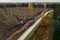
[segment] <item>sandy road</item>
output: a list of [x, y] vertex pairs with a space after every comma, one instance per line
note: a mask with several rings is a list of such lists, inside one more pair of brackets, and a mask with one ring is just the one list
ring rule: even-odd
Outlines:
[[47, 11], [46, 13], [43, 13], [45, 14], [41, 16], [33, 25], [22, 34], [18, 39], [19, 40], [24, 40], [25, 39], [28, 34], [29, 36], [29, 34], [35, 27], [42, 19], [44, 15], [45, 16], [50, 12], [54, 10], [49, 10], [51, 11]]

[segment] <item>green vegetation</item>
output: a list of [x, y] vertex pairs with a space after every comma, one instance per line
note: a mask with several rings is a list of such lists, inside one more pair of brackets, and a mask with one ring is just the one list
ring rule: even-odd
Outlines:
[[60, 40], [60, 4], [55, 4], [54, 11], [54, 18], [55, 22], [54, 23], [54, 29], [55, 31], [53, 36], [53, 40]]

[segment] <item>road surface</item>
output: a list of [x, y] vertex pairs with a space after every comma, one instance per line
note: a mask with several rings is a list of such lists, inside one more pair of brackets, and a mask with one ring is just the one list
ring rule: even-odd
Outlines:
[[[42, 17], [40, 17], [33, 25], [22, 34], [18, 39], [19, 40], [24, 40], [26, 37], [35, 27], [42, 19]], [[45, 16], [50, 12], [54, 10], [51, 10], [47, 12], [43, 15]]]

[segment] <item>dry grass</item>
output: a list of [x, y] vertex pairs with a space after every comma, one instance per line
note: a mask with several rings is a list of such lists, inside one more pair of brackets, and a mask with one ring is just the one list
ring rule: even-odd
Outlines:
[[[0, 40], [5, 40], [8, 37], [9, 33], [11, 33], [12, 30], [10, 30], [12, 28], [14, 27], [14, 25], [16, 25], [19, 24], [19, 22], [18, 19], [15, 17], [16, 15], [19, 19], [26, 19], [26, 18], [30, 18], [31, 16], [36, 15], [38, 11], [39, 12], [40, 10], [39, 8], [34, 8], [33, 10], [31, 10], [27, 8], [6, 8], [5, 10], [4, 8], [0, 8]], [[15, 16], [12, 15], [15, 15]], [[10, 30], [10, 31], [9, 30]], [[14, 31], [14, 30], [13, 31]]]

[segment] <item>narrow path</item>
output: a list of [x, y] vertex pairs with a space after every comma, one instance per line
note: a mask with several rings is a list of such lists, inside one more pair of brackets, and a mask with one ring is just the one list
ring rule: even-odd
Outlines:
[[[21, 32], [20, 30], [24, 30], [26, 26], [33, 24], [31, 22], [33, 22], [34, 21], [35, 22], [39, 18], [42, 11], [39, 12], [36, 15], [32, 16], [30, 19], [27, 19], [24, 21], [24, 24], [18, 24], [13, 27], [13, 28], [9, 29], [10, 30], [9, 33], [11, 34], [9, 35], [9, 37], [7, 37], [6, 39], [9, 39], [10, 40], [15, 35], [18, 34], [18, 33]], [[10, 33], [11, 31], [13, 32], [14, 31], [14, 33]], [[20, 19], [18, 17], [15, 18]], [[27, 27], [28, 29], [29, 27]], [[19, 31], [19, 32], [16, 31]], [[32, 20], [34, 20], [32, 21]], [[30, 23], [29, 22], [30, 22]], [[30, 23], [31, 23], [31, 24]], [[25, 25], [26, 24], [26, 25]], [[12, 30], [13, 30], [13, 31]], [[7, 33], [6, 33], [7, 34]], [[8, 36], [8, 35], [7, 36]], [[13, 36], [12, 35], [13, 35]]]
[[10, 37], [7, 38], [7, 40], [12, 40], [13, 37], [17, 34], [23, 31], [28, 28], [28, 27], [31, 23], [32, 25], [34, 21], [32, 20], [28, 21], [23, 27], [22, 25], [22, 28], [13, 33]]
[[49, 10], [51, 11], [46, 12], [43, 17], [43, 14], [33, 25], [22, 34], [18, 39], [19, 40], [24, 40], [28, 34], [32, 31], [39, 22], [41, 22], [42, 18], [48, 14], [50, 12], [54, 10]]

